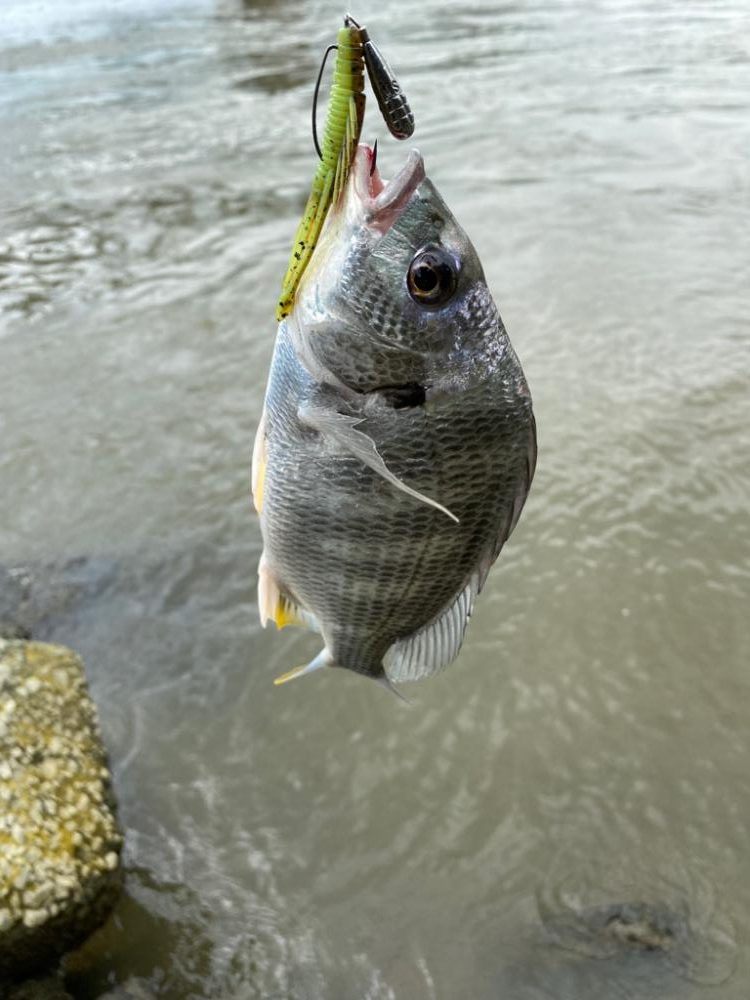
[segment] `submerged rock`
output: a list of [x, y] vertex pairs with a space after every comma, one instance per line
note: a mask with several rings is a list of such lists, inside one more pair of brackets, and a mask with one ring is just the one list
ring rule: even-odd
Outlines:
[[61, 979], [55, 975], [40, 979], [28, 980], [11, 991], [7, 1000], [74, 1000], [65, 989]]
[[110, 776], [93, 705], [87, 693], [81, 660], [67, 648], [38, 643], [0, 640], [0, 981], [42, 971], [65, 951], [81, 941], [104, 920], [116, 900], [121, 885], [120, 854], [122, 839], [115, 817]]
[[31, 639], [31, 632], [29, 628], [16, 622], [0, 620], [0, 639], [11, 640], [27, 640]]
[[[685, 869], [677, 859], [670, 864], [663, 861], [658, 872], [639, 873], [635, 863], [620, 872], [614, 865], [601, 872], [593, 867], [577, 880], [572, 877], [546, 885], [537, 895], [540, 916], [549, 941], [582, 956], [598, 959], [621, 959], [626, 955], [666, 967], [688, 981], [708, 986], [720, 985], [734, 973], [737, 957], [737, 943], [733, 923], [722, 909], [722, 901], [716, 897], [711, 883], [705, 879], [698, 865]], [[636, 895], [638, 885], [647, 886], [646, 893]]]
[[98, 997], [98, 1000], [155, 1000], [155, 994], [133, 976], [124, 983], [115, 987]]
[[80, 557], [59, 563], [6, 566], [0, 564], [0, 638], [17, 639], [43, 638], [56, 633], [60, 624], [70, 625], [101, 594], [116, 575], [118, 565], [109, 558]]
[[606, 907], [602, 913], [592, 914], [592, 919], [598, 918], [598, 922], [603, 925], [603, 933], [624, 946], [647, 951], [668, 951], [675, 943], [674, 927], [675, 917], [667, 909], [644, 902], [627, 902]]

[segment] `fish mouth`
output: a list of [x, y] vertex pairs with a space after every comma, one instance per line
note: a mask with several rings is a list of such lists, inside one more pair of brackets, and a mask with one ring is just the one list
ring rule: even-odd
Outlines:
[[367, 144], [358, 144], [351, 170], [353, 185], [353, 194], [359, 210], [369, 226], [383, 233], [388, 231], [403, 211], [414, 192], [425, 178], [425, 169], [422, 155], [416, 150], [411, 150], [403, 167], [388, 181], [383, 180], [374, 162], [375, 156], [373, 148]]

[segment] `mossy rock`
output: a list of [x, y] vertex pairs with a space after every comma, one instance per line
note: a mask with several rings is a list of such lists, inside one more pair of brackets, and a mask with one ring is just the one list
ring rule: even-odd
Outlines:
[[117, 898], [121, 885], [120, 852], [123, 840], [117, 824], [106, 755], [101, 741], [95, 708], [88, 695], [81, 659], [66, 648], [41, 643], [0, 640], [0, 981], [39, 973], [91, 933], [105, 919]]

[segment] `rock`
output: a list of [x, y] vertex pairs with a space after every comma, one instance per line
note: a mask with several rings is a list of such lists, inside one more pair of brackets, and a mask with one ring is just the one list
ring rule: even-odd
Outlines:
[[31, 638], [31, 632], [29, 628], [22, 624], [12, 621], [0, 620], [0, 639], [12, 640], [16, 639], [27, 640]]
[[33, 636], [41, 638], [53, 634], [61, 622], [71, 623], [104, 590], [116, 575], [116, 565], [111, 559], [79, 557], [65, 562], [46, 565], [35, 564], [8, 566], [0, 565], [0, 639], [29, 639]]
[[38, 643], [0, 640], [0, 981], [38, 973], [56, 961], [63, 952], [79, 943], [105, 919], [117, 897], [121, 884], [120, 854], [122, 839], [115, 816], [110, 777], [93, 704], [87, 693], [81, 660], [67, 648]]
[[139, 980], [135, 978], [131, 978], [123, 984], [117, 986], [98, 997], [97, 1000], [156, 1000], [156, 995]]
[[670, 927], [669, 915], [658, 908], [644, 903], [620, 904], [606, 920], [605, 933], [625, 946], [650, 951], [667, 951], [674, 945], [674, 935]]
[[66, 990], [60, 978], [56, 976], [50, 976], [42, 979], [28, 980], [10, 992], [7, 1000], [74, 1000]]

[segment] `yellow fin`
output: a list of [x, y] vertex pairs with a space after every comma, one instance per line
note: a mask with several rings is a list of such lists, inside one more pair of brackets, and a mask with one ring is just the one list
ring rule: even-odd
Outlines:
[[305, 626], [308, 624], [299, 608], [288, 598], [284, 594], [279, 594], [279, 598], [275, 610], [274, 621], [278, 629], [282, 629], [289, 625]]
[[305, 670], [305, 665], [294, 668], [275, 678], [274, 679], [273, 684], [277, 686], [284, 684], [294, 679], [302, 674]]
[[282, 593], [280, 585], [263, 552], [260, 558], [258, 566], [258, 603], [261, 626], [265, 627], [268, 621], [273, 621], [277, 628], [281, 629], [289, 625], [297, 625], [306, 627], [314, 630], [318, 630], [318, 622], [314, 615], [301, 608], [289, 597]]
[[331, 665], [332, 661], [327, 649], [325, 647], [314, 659], [307, 664], [293, 668], [273, 680], [276, 686], [284, 684], [301, 676], [326, 666]]

